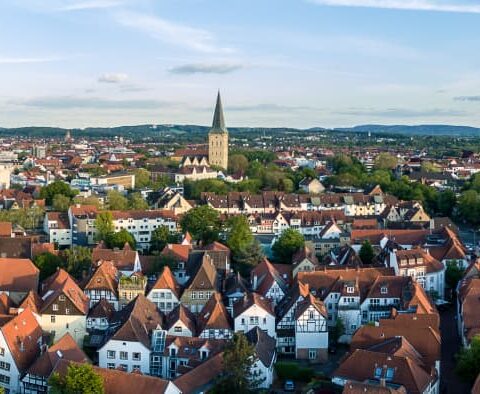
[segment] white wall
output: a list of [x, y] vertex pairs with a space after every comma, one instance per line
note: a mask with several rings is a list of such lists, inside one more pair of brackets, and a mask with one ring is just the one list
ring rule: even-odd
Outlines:
[[[110, 340], [98, 351], [99, 359], [99, 366], [103, 368], [107, 368], [109, 363], [115, 364], [114, 368], [117, 368], [121, 364], [127, 365], [127, 372], [131, 372], [134, 365], [139, 365], [140, 369], [143, 374], [150, 374], [150, 349], [147, 348], [139, 342], [134, 342], [115, 340]], [[120, 360], [120, 352], [127, 352], [128, 360]], [[141, 353], [141, 361], [132, 359], [133, 353]], [[113, 359], [107, 358], [108, 350], [115, 351], [115, 355]]]

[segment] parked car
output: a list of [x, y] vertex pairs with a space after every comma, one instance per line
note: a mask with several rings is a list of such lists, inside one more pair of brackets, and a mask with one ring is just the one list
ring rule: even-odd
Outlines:
[[295, 385], [293, 380], [286, 380], [284, 386], [284, 391], [289, 392], [291, 392], [295, 391]]

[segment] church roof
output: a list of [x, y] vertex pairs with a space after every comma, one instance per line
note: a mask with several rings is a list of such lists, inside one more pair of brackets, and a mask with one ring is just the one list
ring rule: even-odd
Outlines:
[[214, 133], [226, 133], [227, 131], [226, 127], [225, 126], [225, 121], [223, 112], [223, 108], [221, 100], [220, 92], [218, 92], [215, 110], [214, 115], [211, 132]]

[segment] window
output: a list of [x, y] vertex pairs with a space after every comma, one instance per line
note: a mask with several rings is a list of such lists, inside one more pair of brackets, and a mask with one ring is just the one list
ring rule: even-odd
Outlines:
[[120, 359], [123, 360], [128, 360], [128, 352], [122, 351], [120, 351]]
[[68, 308], [65, 309], [65, 314], [69, 315], [68, 314], [70, 313], [70, 309]]
[[116, 354], [116, 352], [111, 350], [107, 350], [107, 358], [110, 359], [114, 359]]
[[59, 301], [65, 301], [66, 297], [65, 299], [65, 294], [64, 296], [63, 294], [59, 296]]
[[258, 317], [256, 316], [252, 316], [254, 317], [250, 317], [250, 324], [258, 324]]
[[0, 369], [8, 371], [10, 371], [10, 363], [4, 362], [5, 361], [0, 361]]
[[56, 316], [55, 315], [51, 315], [51, 323], [55, 323], [56, 321]]
[[110, 369], [115, 369], [115, 364], [113, 363], [107, 363], [107, 368]]
[[0, 347], [0, 356], [4, 356], [5, 353], [5, 349]]
[[9, 385], [10, 383], [10, 377], [5, 375], [0, 374], [0, 383], [3, 383]]
[[174, 332], [179, 333], [183, 332], [182, 331], [182, 327], [180, 326], [175, 326], [174, 328]]
[[391, 381], [393, 379], [394, 373], [394, 369], [392, 368], [387, 368], [385, 379], [388, 381]]
[[377, 367], [376, 369], [375, 367], [375, 379], [380, 379], [382, 375], [382, 369], [381, 367]]
[[315, 360], [317, 357], [317, 350], [315, 349], [309, 349], [309, 359], [311, 360]]
[[140, 361], [141, 359], [141, 353], [135, 352], [133, 353], [132, 354], [132, 360], [136, 361]]
[[141, 370], [141, 366], [139, 365], [133, 365], [133, 368], [131, 369], [135, 370], [135, 369], [140, 371]]
[[388, 290], [387, 287], [383, 286], [385, 287], [381, 287], [381, 294], [387, 294]]
[[349, 287], [351, 286], [347, 287], [347, 293], [351, 294], [354, 293], [354, 287]]
[[313, 311], [309, 311], [309, 319], [312, 320], [314, 319], [314, 312]]
[[127, 371], [128, 371], [128, 366], [125, 364], [120, 364], [119, 366], [122, 370]]
[[53, 311], [58, 311], [58, 304], [53, 304], [53, 306], [52, 307]]

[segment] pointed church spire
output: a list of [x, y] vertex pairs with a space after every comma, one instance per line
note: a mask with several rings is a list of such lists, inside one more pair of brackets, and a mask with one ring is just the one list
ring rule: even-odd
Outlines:
[[212, 131], [215, 132], [226, 132], [225, 121], [224, 119], [223, 108], [221, 100], [220, 91], [218, 91], [216, 104], [213, 121], [212, 126]]

